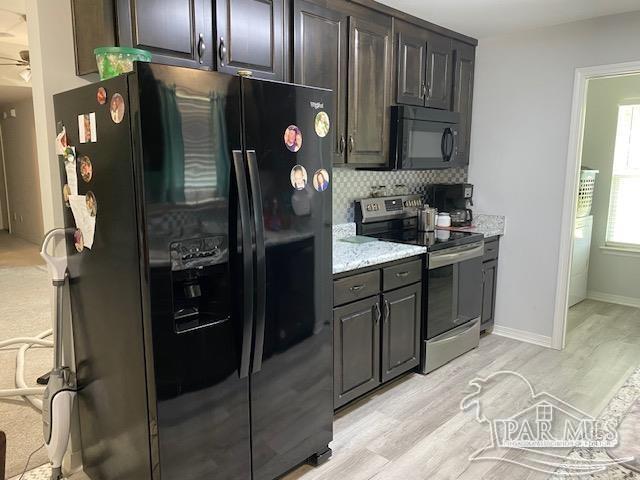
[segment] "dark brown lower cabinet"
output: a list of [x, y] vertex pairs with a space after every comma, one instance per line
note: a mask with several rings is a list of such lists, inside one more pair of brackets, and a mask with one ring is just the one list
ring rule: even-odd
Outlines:
[[480, 331], [485, 331], [491, 328], [494, 324], [494, 320], [496, 296], [497, 275], [499, 251], [499, 237], [495, 237], [485, 240], [485, 253], [483, 259], [483, 292], [482, 303], [481, 324]]
[[421, 301], [421, 283], [417, 283], [394, 291], [384, 293], [382, 297], [383, 314], [382, 337], [382, 347], [381, 351], [382, 357], [382, 381], [385, 382], [419, 365], [420, 347]]
[[334, 340], [334, 409], [338, 408], [372, 390], [378, 386], [414, 368], [419, 365], [422, 316], [422, 279], [423, 259], [414, 258], [409, 261], [393, 262], [379, 268], [368, 269], [352, 275], [339, 275], [333, 281], [334, 291], [333, 330]]
[[379, 307], [378, 295], [334, 309], [333, 319], [334, 351], [334, 387], [335, 397], [334, 408], [341, 406], [374, 388], [380, 384], [380, 330], [379, 326], [381, 315]]
[[482, 303], [481, 326], [481, 330], [485, 330], [493, 326], [494, 322], [495, 297], [496, 291], [497, 265], [498, 264], [497, 260], [493, 260], [483, 263], [483, 292]]

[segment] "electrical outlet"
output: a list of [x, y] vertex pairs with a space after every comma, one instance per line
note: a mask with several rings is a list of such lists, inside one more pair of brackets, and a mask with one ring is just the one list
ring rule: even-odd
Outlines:
[[17, 221], [17, 213], [14, 212], [13, 215], [13, 220], [16, 221]]
[[20, 222], [23, 223], [24, 221], [22, 214], [21, 216], [20, 214]]
[[11, 110], [10, 108], [10, 116], [14, 118], [16, 118], [16, 110], [12, 108]]

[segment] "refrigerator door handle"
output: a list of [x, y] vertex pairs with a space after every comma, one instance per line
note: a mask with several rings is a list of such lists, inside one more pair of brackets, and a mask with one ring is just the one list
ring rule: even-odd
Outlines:
[[242, 263], [243, 267], [242, 304], [242, 341], [239, 377], [243, 378], [249, 375], [252, 345], [253, 313], [253, 295], [254, 287], [251, 231], [249, 197], [242, 151], [232, 150], [233, 161], [238, 193], [238, 201], [242, 234]]
[[264, 343], [265, 325], [266, 295], [266, 267], [264, 229], [263, 209], [261, 187], [257, 162], [256, 150], [247, 150], [248, 167], [252, 201], [255, 233], [255, 251], [256, 267], [255, 271], [256, 277], [255, 281], [256, 285], [255, 292], [256, 296], [255, 313], [255, 329], [252, 374], [261, 370]]

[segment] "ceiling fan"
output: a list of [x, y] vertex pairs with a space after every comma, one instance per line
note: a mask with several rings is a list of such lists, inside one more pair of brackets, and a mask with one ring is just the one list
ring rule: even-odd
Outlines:
[[6, 66], [27, 67], [19, 73], [20, 76], [25, 82], [29, 82], [31, 75], [30, 59], [29, 50], [21, 50], [19, 53], [20, 59], [15, 59], [8, 57], [0, 56], [0, 61], [8, 61], [11, 63], [0, 63], [0, 66]]

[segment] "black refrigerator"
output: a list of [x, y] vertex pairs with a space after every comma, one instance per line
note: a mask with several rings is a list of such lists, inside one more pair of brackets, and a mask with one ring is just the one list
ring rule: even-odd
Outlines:
[[[323, 460], [330, 455], [333, 411], [332, 350], [331, 135], [327, 134], [334, 116], [330, 91], [169, 66], [137, 63], [134, 72], [53, 96], [61, 146], [75, 147], [75, 165], [67, 147], [60, 158], [61, 202], [65, 202], [70, 294], [79, 393], [78, 402], [84, 469], [93, 480], [130, 480], [273, 479], [303, 462]], [[89, 212], [78, 212], [83, 200]]]

